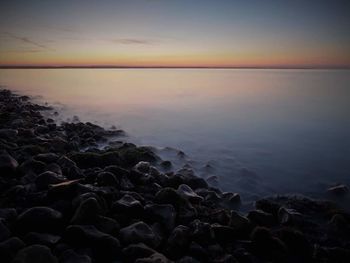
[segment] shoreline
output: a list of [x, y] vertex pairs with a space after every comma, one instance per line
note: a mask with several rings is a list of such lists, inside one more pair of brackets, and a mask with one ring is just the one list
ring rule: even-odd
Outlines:
[[[188, 170], [174, 172], [169, 161], [163, 160], [149, 147], [139, 147], [133, 143], [115, 142], [104, 149], [98, 149], [97, 144], [124, 135], [122, 130], [108, 130], [94, 124], [80, 122], [56, 124], [54, 120], [43, 116], [40, 111], [48, 111], [54, 108], [32, 103], [29, 97], [16, 95], [7, 90], [0, 90], [0, 194], [0, 255], [7, 262], [29, 262], [27, 256], [44, 258], [40, 262], [133, 262], [267, 262], [335, 262], [345, 262], [350, 256], [350, 215], [333, 203], [299, 196], [279, 196], [257, 200], [255, 209], [245, 213], [240, 212], [241, 199], [238, 193], [222, 192]], [[336, 192], [342, 193], [347, 188], [336, 188]]]

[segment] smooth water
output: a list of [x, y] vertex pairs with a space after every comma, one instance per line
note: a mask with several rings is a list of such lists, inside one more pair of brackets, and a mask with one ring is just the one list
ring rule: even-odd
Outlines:
[[[0, 70], [0, 85], [23, 94], [41, 96], [38, 100], [52, 103], [61, 109], [63, 118], [78, 115], [82, 121], [93, 121], [107, 127], [114, 125], [123, 129], [129, 134], [128, 139], [139, 144], [158, 146], [163, 157], [172, 159], [178, 165], [188, 163], [202, 176], [218, 175], [220, 187], [226, 190], [237, 191], [249, 198], [258, 195], [292, 192], [311, 194], [324, 193], [325, 189], [336, 182], [350, 184], [350, 70], [246, 70], [230, 69], [226, 70], [194, 69], [40, 69], [26, 70]], [[171, 155], [173, 151], [165, 146], [183, 150], [188, 156], [182, 161], [176, 161], [176, 157]]]

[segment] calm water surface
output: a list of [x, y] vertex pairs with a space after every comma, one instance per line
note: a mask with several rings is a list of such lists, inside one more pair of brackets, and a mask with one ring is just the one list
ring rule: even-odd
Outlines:
[[[39, 69], [35, 70], [0, 70], [0, 85], [24, 94], [36, 96], [39, 101], [53, 103], [61, 110], [63, 119], [77, 115], [84, 121], [91, 121], [107, 127], [114, 125], [123, 129], [129, 134], [128, 139], [139, 144], [158, 146], [161, 155], [174, 161], [177, 168], [187, 163], [204, 177], [217, 175], [220, 187], [226, 190], [239, 191], [248, 199], [258, 195], [276, 193], [295, 192], [315, 195], [324, 193], [327, 187], [338, 182], [350, 184], [350, 70], [229, 70], [121, 69]], [[174, 151], [165, 146], [183, 150], [188, 156], [183, 160], [178, 160]]]

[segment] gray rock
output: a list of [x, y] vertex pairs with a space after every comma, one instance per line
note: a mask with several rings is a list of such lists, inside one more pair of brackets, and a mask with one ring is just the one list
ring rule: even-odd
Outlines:
[[151, 204], [145, 206], [145, 212], [148, 218], [153, 222], [158, 222], [160, 223], [169, 231], [173, 229], [175, 225], [176, 215], [176, 211], [175, 209], [172, 205], [168, 204]]
[[50, 249], [48, 247], [40, 245], [33, 245], [22, 249], [19, 251], [12, 262], [13, 263], [58, 263], [58, 261], [56, 257], [52, 254]]
[[71, 220], [71, 224], [87, 224], [95, 221], [98, 215], [102, 214], [102, 209], [99, 204], [97, 200], [93, 197], [91, 197], [87, 199], [82, 201], [76, 211]]
[[204, 200], [203, 199], [203, 198], [195, 193], [192, 189], [192, 188], [187, 185], [183, 184], [178, 187], [177, 192], [178, 194], [187, 200], [194, 203], [198, 203]]
[[132, 196], [128, 194], [125, 194], [122, 198], [115, 202], [112, 206], [112, 210], [116, 212], [125, 212], [129, 214], [136, 215], [142, 213], [143, 209], [143, 207], [140, 201], [137, 200]]
[[128, 226], [121, 229], [120, 230], [120, 237], [123, 243], [126, 244], [132, 244], [143, 243], [150, 246], [151, 247], [156, 247], [158, 246], [160, 242], [159, 238], [148, 225], [141, 221], [140, 221]]

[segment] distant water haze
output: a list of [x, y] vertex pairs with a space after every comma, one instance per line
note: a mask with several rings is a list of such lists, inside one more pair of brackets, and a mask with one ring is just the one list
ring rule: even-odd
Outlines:
[[[313, 196], [322, 196], [328, 187], [338, 183], [350, 184], [350, 70], [315, 70], [205, 69], [4, 69], [0, 71], [0, 85], [23, 94], [35, 96], [37, 100], [54, 104], [61, 112], [61, 118], [65, 120], [76, 115], [83, 121], [91, 121], [107, 127], [114, 125], [126, 131], [128, 135], [127, 139], [138, 144], [156, 146], [163, 158], [173, 160], [176, 170], [185, 164], [192, 167], [200, 175], [206, 177], [217, 176], [217, 182], [222, 189], [239, 192], [247, 199], [253, 199], [258, 196], [280, 193], [301, 193]], [[183, 150], [187, 156], [179, 161], [175, 151], [165, 147]]]

